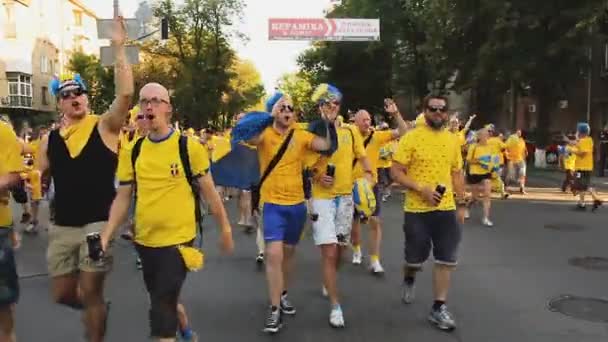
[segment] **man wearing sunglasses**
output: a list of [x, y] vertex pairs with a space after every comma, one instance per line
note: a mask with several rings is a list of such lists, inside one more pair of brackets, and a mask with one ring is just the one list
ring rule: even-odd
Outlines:
[[79, 75], [65, 75], [52, 81], [49, 89], [58, 98], [57, 106], [63, 118], [62, 128], [54, 130], [41, 143], [37, 168], [43, 173], [50, 171], [55, 191], [55, 222], [49, 229], [49, 243], [47, 255], [48, 268], [51, 279], [52, 295], [55, 302], [76, 309], [83, 309], [85, 330], [88, 341], [102, 341], [104, 337], [108, 306], [104, 304], [103, 288], [106, 274], [111, 268], [112, 258], [109, 254], [99, 262], [89, 259], [86, 241], [87, 234], [99, 232], [108, 218], [109, 209], [115, 194], [115, 175], [119, 134], [128, 114], [133, 92], [133, 76], [125, 54], [126, 30], [122, 17], [115, 17], [112, 41], [115, 52], [115, 99], [108, 111], [100, 116], [90, 113], [86, 85]]
[[[394, 157], [391, 171], [393, 180], [407, 188], [404, 206], [405, 260], [402, 302], [409, 304], [414, 300], [415, 277], [432, 250], [435, 262], [433, 273], [434, 302], [428, 319], [441, 330], [452, 330], [456, 326], [452, 315], [447, 309], [446, 303], [451, 274], [457, 263], [457, 255], [461, 237], [461, 225], [464, 220], [464, 179], [462, 171], [462, 154], [456, 137], [445, 128], [448, 118], [448, 104], [446, 98], [439, 96], [430, 96], [424, 100], [425, 109], [424, 116], [426, 124], [418, 126], [401, 139]], [[456, 203], [459, 208], [456, 212]]]
[[[380, 251], [382, 235], [382, 230], [380, 217], [381, 207], [381, 199], [380, 187], [378, 184], [378, 166], [380, 158], [380, 149], [392, 140], [397, 139], [403, 135], [408, 131], [409, 127], [402, 117], [395, 103], [389, 99], [385, 99], [385, 110], [393, 119], [397, 125], [397, 129], [384, 131], [374, 131], [370, 114], [364, 110], [359, 110], [355, 116], [355, 125], [363, 139], [366, 150], [367, 157], [371, 165], [372, 178], [374, 183], [374, 193], [376, 200], [376, 208], [370, 220], [370, 262], [369, 266], [372, 274], [377, 275], [383, 274], [384, 270], [380, 262]], [[361, 222], [355, 214], [352, 230], [353, 257], [352, 263], [358, 265], [362, 263], [362, 254], [360, 245], [361, 235]], [[354, 179], [362, 178], [365, 174], [365, 170], [362, 166], [359, 162], [355, 165]]]
[[299, 241], [307, 218], [307, 211], [303, 186], [303, 155], [309, 151], [326, 151], [332, 147], [328, 125], [336, 119], [337, 111], [321, 112], [327, 132], [326, 137], [320, 137], [302, 129], [297, 129], [296, 119], [291, 98], [281, 93], [277, 93], [266, 103], [274, 119], [271, 126], [264, 129], [260, 134], [247, 142], [257, 146], [261, 172], [264, 172], [287, 138], [291, 138], [282, 157], [267, 177], [260, 190], [260, 200], [265, 247], [266, 273], [270, 299], [270, 309], [263, 330], [269, 333], [277, 333], [282, 327], [281, 314], [294, 315], [297, 311], [287, 298], [287, 290], [293, 269], [295, 248]]

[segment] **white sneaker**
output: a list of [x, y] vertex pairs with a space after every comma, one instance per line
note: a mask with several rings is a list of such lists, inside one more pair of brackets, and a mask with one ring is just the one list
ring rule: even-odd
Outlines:
[[470, 211], [467, 209], [464, 214], [464, 218], [466, 219], [470, 219]]
[[326, 288], [324, 285], [322, 288], [322, 296], [324, 297], [328, 297], [328, 293]]
[[352, 264], [356, 265], [360, 265], [362, 262], [362, 253], [360, 252], [353, 252], [352, 260]]
[[337, 328], [341, 328], [345, 327], [345, 322], [344, 320], [342, 311], [340, 307], [339, 306], [334, 308], [330, 311], [330, 315], [329, 322], [332, 327]]
[[380, 275], [384, 273], [384, 270], [382, 266], [379, 261], [377, 261], [370, 264], [370, 271], [375, 275]]
[[492, 221], [491, 221], [487, 218], [483, 218], [482, 220], [482, 224], [487, 227], [493, 227], [493, 225], [494, 225]]

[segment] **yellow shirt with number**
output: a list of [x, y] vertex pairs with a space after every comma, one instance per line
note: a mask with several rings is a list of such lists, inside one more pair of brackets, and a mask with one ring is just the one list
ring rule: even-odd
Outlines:
[[[393, 140], [393, 131], [374, 131], [371, 139], [367, 145], [366, 150], [367, 157], [371, 166], [373, 175], [374, 183], [377, 183], [378, 178], [378, 174], [377, 170], [380, 157], [380, 150], [382, 146]], [[365, 173], [360, 162], [357, 162], [354, 173], [354, 179], [363, 178]], [[361, 135], [361, 138], [364, 143], [369, 136], [370, 133], [366, 135]], [[359, 130], [355, 130], [360, 134], [361, 134]]]
[[393, 161], [406, 166], [408, 176], [418, 184], [423, 187], [427, 186], [434, 190], [439, 185], [446, 186], [446, 191], [439, 205], [434, 206], [426, 202], [419, 193], [409, 189], [406, 192], [404, 207], [405, 212], [420, 213], [439, 210], [444, 211], [455, 210], [455, 203], [453, 194], [452, 173], [462, 169], [462, 156], [458, 143], [453, 134], [446, 130], [435, 130], [426, 126], [418, 126], [401, 138], [396, 152], [393, 157]]
[[[294, 205], [304, 202], [303, 180], [302, 177], [304, 166], [304, 157], [311, 148], [315, 136], [310, 132], [300, 129], [294, 125], [290, 128], [294, 130], [294, 134], [282, 158], [269, 175], [263, 184], [260, 190], [260, 203], [269, 203], [281, 205]], [[272, 126], [265, 129], [260, 136], [260, 141], [257, 146], [261, 175], [264, 172], [284, 141], [287, 137], [288, 131], [283, 134], [281, 134]]]
[[526, 144], [524, 139], [516, 135], [511, 135], [507, 140], [506, 144], [507, 156], [509, 161], [516, 162], [520, 162], [525, 160], [526, 154]]
[[487, 143], [490, 145], [494, 147], [494, 155], [495, 155], [499, 156], [500, 164], [501, 165], [505, 164], [504, 163], [504, 153], [503, 153], [506, 148], [506, 144], [504, 143], [500, 137], [492, 137], [488, 139]]
[[[578, 171], [593, 171], [593, 141], [591, 137], [584, 137], [579, 140], [574, 149], [577, 153], [575, 163], [575, 169]], [[584, 155], [578, 154], [584, 151]]]
[[[11, 173], [19, 173], [24, 170], [23, 161], [21, 157], [22, 145], [18, 140], [12, 128], [7, 124], [3, 122], [0, 122], [0, 176], [4, 176]], [[13, 222], [11, 209], [9, 202], [10, 195], [8, 190], [0, 190], [0, 228], [7, 228], [11, 226]]]
[[[147, 137], [142, 143], [140, 153], [136, 161], [135, 174], [131, 162], [131, 145], [129, 150], [124, 150], [119, 156], [117, 175], [121, 184], [133, 184], [135, 176], [137, 193], [135, 216], [135, 241], [139, 244], [150, 247], [162, 247], [182, 244], [193, 240], [196, 235], [195, 203], [191, 188], [187, 181], [179, 153], [179, 133], [173, 132], [168, 138], [158, 142], [152, 141]], [[194, 138], [188, 138], [188, 154], [193, 176], [207, 174], [209, 167], [209, 159], [206, 149]]]
[[334, 154], [329, 158], [321, 156], [319, 161], [314, 167], [320, 175], [326, 174], [327, 164], [333, 164], [335, 168], [334, 185], [329, 188], [323, 186], [317, 181], [313, 182], [313, 188], [312, 197], [318, 199], [330, 199], [339, 196], [348, 195], [352, 193], [354, 180], [352, 162], [356, 159], [366, 156], [366, 152], [363, 146], [363, 142], [360, 135], [354, 132], [355, 128], [348, 128], [343, 127], [337, 128], [338, 140], [338, 148]]
[[494, 154], [494, 147], [487, 144], [486, 145], [474, 144], [468, 148], [467, 156], [466, 159], [469, 164], [469, 173], [472, 175], [483, 175], [491, 173], [495, 165], [492, 161]]

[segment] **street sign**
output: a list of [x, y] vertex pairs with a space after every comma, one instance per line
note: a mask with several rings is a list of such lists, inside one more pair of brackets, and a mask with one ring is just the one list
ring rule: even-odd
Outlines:
[[[111, 39], [112, 31], [114, 20], [112, 19], [97, 19], [97, 30], [99, 39]], [[125, 19], [125, 23], [129, 39], [136, 39], [140, 37], [142, 29], [140, 24], [137, 19]]]
[[380, 23], [379, 19], [336, 19], [314, 18], [271, 18], [269, 21], [269, 40], [294, 40], [317, 41], [376, 41], [380, 40]]
[[[107, 67], [113, 65], [115, 60], [114, 57], [114, 51], [112, 47], [100, 47], [100, 60], [102, 65]], [[126, 50], [127, 60], [128, 64], [132, 65], [139, 64], [139, 47], [135, 46], [126, 46]]]

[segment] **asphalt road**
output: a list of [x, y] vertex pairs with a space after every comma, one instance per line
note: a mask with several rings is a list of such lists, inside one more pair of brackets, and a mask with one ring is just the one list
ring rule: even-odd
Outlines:
[[[203, 341], [259, 341], [322, 342], [422, 341], [511, 342], [515, 341], [588, 342], [608, 341], [608, 325], [571, 318], [547, 309], [548, 300], [556, 296], [567, 294], [601, 298], [607, 296], [608, 272], [590, 271], [568, 265], [569, 258], [587, 256], [608, 257], [607, 208], [594, 214], [573, 211], [569, 203], [545, 201], [531, 203], [520, 200], [494, 201], [493, 219], [496, 226], [490, 229], [480, 226], [478, 211], [466, 225], [460, 265], [453, 277], [453, 286], [448, 304], [460, 325], [454, 333], [440, 332], [431, 327], [426, 318], [432, 299], [430, 266], [419, 277], [416, 303], [406, 306], [400, 302], [400, 284], [403, 253], [402, 212], [399, 198], [394, 198], [384, 206], [385, 230], [382, 259], [386, 272], [385, 278], [374, 278], [365, 268], [346, 265], [340, 275], [343, 308], [347, 326], [345, 330], [333, 330], [328, 324], [329, 305], [320, 293], [319, 256], [309, 235], [301, 244], [298, 254], [297, 271], [289, 294], [298, 311], [297, 317], [286, 317], [286, 325], [279, 335], [269, 337], [261, 332], [266, 313], [267, 297], [264, 274], [255, 268], [255, 235], [247, 235], [235, 227], [236, 252], [230, 257], [219, 256], [217, 246], [217, 233], [210, 223], [206, 233], [207, 264], [204, 270], [189, 276], [183, 294], [193, 326]], [[80, 341], [83, 335], [78, 313], [51, 303], [44, 261], [46, 234], [35, 237], [25, 236], [18, 257], [22, 294], [17, 310], [17, 333], [20, 341], [43, 341], [47, 342]], [[115, 266], [107, 286], [107, 297], [113, 301], [107, 341], [147, 341], [147, 299], [140, 272], [135, 269], [133, 252], [128, 244], [120, 242], [115, 249]], [[579, 231], [563, 231], [544, 228], [548, 224], [578, 224]]]

